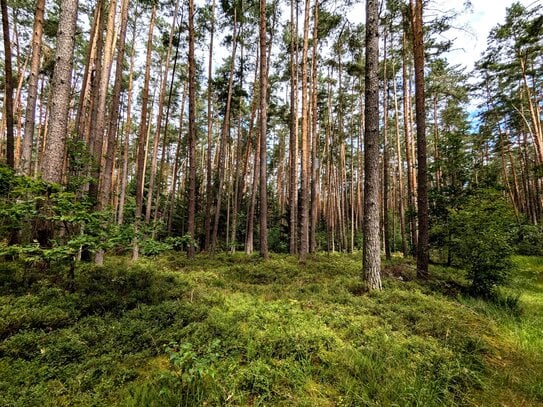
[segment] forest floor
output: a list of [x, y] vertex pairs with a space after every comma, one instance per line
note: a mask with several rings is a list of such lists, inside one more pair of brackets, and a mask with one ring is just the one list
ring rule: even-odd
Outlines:
[[171, 253], [131, 264], [124, 258], [110, 257], [103, 268], [82, 264], [76, 271], [74, 291], [62, 273], [25, 270], [10, 261], [0, 264], [0, 406], [112, 406], [340, 406], [391, 405], [450, 406], [457, 405], [500, 406], [543, 406], [543, 257], [515, 257], [513, 277], [500, 302], [489, 302], [465, 296], [466, 279], [460, 270], [433, 265], [429, 282], [416, 281], [414, 263], [397, 257], [385, 265], [384, 291], [366, 294], [360, 281], [361, 255], [319, 255], [300, 266], [296, 258], [274, 254], [267, 263], [256, 257], [222, 254], [188, 261], [182, 253]]

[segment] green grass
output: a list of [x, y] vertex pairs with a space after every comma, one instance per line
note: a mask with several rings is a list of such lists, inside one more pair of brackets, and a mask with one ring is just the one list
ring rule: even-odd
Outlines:
[[109, 258], [104, 268], [84, 265], [77, 269], [74, 293], [59, 271], [47, 273], [21, 269], [17, 264], [0, 264], [0, 406], [66, 405], [181, 406], [210, 405], [254, 406], [335, 406], [396, 405], [445, 406], [468, 405], [543, 405], [543, 258], [515, 256], [516, 269], [509, 287], [502, 292], [502, 298], [520, 298], [516, 301], [491, 303], [462, 295], [467, 280], [461, 271], [433, 266], [430, 282], [416, 282], [413, 262], [397, 258], [385, 265], [384, 291], [366, 294], [359, 279], [361, 263], [360, 255], [318, 255], [302, 266], [294, 257], [275, 255], [266, 263], [254, 256], [220, 254], [188, 261], [184, 255], [172, 253], [133, 264], [122, 258]]

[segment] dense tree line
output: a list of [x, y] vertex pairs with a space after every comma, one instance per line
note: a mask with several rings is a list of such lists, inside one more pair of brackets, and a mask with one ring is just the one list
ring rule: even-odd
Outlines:
[[[506, 19], [490, 32], [488, 48], [472, 74], [448, 63], [445, 54], [452, 44], [438, 41], [439, 34], [450, 29], [456, 15], [426, 16], [423, 0], [366, 1], [367, 24], [350, 22], [345, 16], [351, 6], [335, 2], [243, 0], [201, 2], [172, 0], [40, 0], [33, 2], [3, 0], [3, 102], [0, 145], [6, 165], [26, 180], [18, 183], [44, 199], [35, 199], [31, 217], [10, 209], [5, 229], [5, 245], [18, 246], [37, 241], [42, 248], [54, 249], [62, 242], [72, 242], [74, 258], [89, 250], [101, 264], [106, 249], [131, 246], [133, 257], [165, 241], [186, 249], [190, 257], [197, 251], [242, 250], [251, 254], [257, 248], [265, 259], [270, 251], [289, 252], [303, 260], [316, 251], [351, 251], [364, 248], [364, 274], [371, 288], [379, 289], [380, 252], [416, 255], [418, 276], [427, 277], [430, 251], [452, 263], [460, 213], [481, 190], [510, 203], [517, 225], [537, 225], [543, 217], [543, 137], [541, 121], [541, 85], [543, 20], [540, 7], [525, 7], [517, 2], [508, 8]], [[9, 202], [22, 200], [14, 181], [6, 182], [2, 192]], [[528, 238], [527, 226], [518, 239]], [[467, 83], [470, 74], [478, 83]]]

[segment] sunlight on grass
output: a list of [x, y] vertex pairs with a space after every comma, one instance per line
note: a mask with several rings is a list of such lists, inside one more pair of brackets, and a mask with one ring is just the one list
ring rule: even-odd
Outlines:
[[184, 256], [172, 253], [134, 264], [120, 258], [110, 259], [104, 268], [84, 267], [76, 274], [77, 291], [71, 294], [45, 275], [29, 288], [9, 288], [1, 298], [0, 326], [0, 404], [20, 406], [41, 404], [70, 405], [98, 404], [135, 406], [218, 405], [330, 406], [395, 405], [451, 406], [462, 405], [537, 405], [543, 401], [543, 260], [533, 257], [515, 257], [516, 270], [505, 294], [519, 295], [520, 311], [462, 295], [466, 283], [461, 271], [434, 266], [431, 281], [421, 283], [415, 280], [411, 260], [398, 258], [385, 265], [385, 291], [367, 294], [360, 283], [360, 255], [317, 255], [301, 265], [295, 257], [275, 255], [267, 262], [242, 255], [199, 256], [191, 263]]

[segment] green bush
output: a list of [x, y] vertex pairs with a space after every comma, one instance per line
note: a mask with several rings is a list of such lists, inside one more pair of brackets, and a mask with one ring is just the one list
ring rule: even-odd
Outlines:
[[518, 254], [526, 255], [530, 255], [543, 256], [543, 227], [540, 225], [522, 225], [518, 228], [518, 232], [515, 243]]
[[451, 213], [452, 236], [451, 245], [451, 252], [455, 264], [467, 268], [472, 294], [491, 297], [495, 294], [496, 287], [505, 283], [512, 266], [510, 257], [513, 252], [512, 241], [512, 234], [515, 224], [515, 219], [513, 211], [499, 192], [494, 190], [481, 190], [475, 192], [460, 209]]

